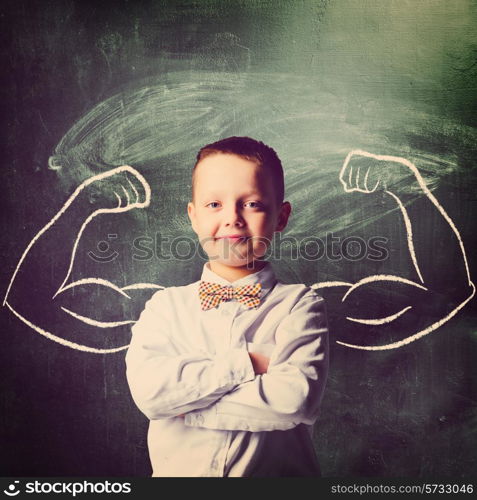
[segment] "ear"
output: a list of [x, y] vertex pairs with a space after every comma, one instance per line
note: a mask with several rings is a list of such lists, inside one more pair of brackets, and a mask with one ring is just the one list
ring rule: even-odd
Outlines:
[[187, 209], [188, 216], [191, 222], [192, 229], [193, 229], [196, 234], [197, 234], [197, 229], [196, 214], [195, 207], [193, 203], [194, 202], [188, 202]]
[[282, 231], [287, 225], [289, 217], [291, 213], [291, 204], [287, 201], [283, 202], [279, 210], [278, 219], [277, 225], [275, 231]]

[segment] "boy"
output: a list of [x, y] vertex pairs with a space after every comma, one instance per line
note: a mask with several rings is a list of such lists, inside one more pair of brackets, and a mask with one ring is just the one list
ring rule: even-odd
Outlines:
[[198, 153], [192, 180], [192, 200], [187, 207], [193, 229], [209, 259], [203, 269], [201, 280], [186, 286], [168, 288], [155, 293], [132, 329], [132, 339], [126, 358], [128, 383], [135, 403], [150, 420], [148, 444], [154, 476], [318, 476], [319, 468], [311, 437], [312, 425], [317, 417], [328, 370], [328, 333], [324, 302], [312, 289], [301, 284], [287, 285], [277, 282], [270, 264], [263, 259], [274, 233], [285, 229], [291, 210], [290, 204], [284, 201], [284, 183], [281, 163], [274, 150], [262, 143], [246, 137], [231, 137], [203, 147]]

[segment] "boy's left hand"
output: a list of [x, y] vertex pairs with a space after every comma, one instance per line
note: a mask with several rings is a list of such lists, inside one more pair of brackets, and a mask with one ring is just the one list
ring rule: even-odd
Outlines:
[[260, 375], [266, 373], [268, 369], [270, 359], [264, 355], [256, 352], [249, 352], [249, 356], [251, 360], [255, 375]]

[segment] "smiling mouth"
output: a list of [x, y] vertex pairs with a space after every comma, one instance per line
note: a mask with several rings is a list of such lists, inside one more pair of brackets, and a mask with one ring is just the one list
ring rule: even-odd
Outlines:
[[226, 240], [232, 242], [244, 241], [249, 238], [245, 236], [228, 236], [226, 237], [219, 237], [215, 239], [218, 240]]

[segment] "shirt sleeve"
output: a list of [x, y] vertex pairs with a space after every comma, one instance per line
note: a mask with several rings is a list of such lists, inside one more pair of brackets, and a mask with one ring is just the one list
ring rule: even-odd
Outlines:
[[163, 291], [159, 291], [149, 300], [139, 319], [132, 328], [132, 339], [125, 358], [127, 379], [133, 400], [141, 411], [151, 420], [170, 417], [208, 406], [235, 387], [240, 384], [253, 379], [255, 375], [251, 361], [246, 349], [231, 349], [227, 352], [218, 356], [198, 350], [192, 352], [181, 345], [179, 337], [174, 340], [174, 332], [167, 320], [167, 308], [171, 305], [159, 299]]
[[302, 423], [313, 424], [317, 418], [329, 367], [329, 347], [327, 319], [324, 300], [312, 290], [303, 295], [277, 329], [275, 337], [276, 345], [271, 356], [267, 373], [257, 376], [252, 380], [241, 384], [209, 407], [189, 413], [185, 416], [185, 425], [226, 430], [245, 430], [254, 432], [290, 429]]

